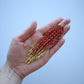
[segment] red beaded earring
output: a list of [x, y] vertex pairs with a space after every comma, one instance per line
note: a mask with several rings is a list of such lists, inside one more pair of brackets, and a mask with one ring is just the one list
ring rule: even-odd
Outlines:
[[64, 24], [60, 24], [62, 25], [55, 25], [51, 27], [48, 31], [43, 34], [43, 38], [39, 41], [38, 42], [31, 45], [31, 48], [28, 53], [28, 57], [25, 62], [26, 63], [30, 64], [31, 63], [37, 59], [38, 59], [45, 54], [46, 51], [56, 45], [62, 37], [62, 36], [64, 32]]

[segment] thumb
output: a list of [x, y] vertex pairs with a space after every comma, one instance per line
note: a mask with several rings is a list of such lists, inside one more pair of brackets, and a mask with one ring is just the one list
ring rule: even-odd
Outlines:
[[31, 25], [25, 30], [21, 33], [15, 37], [17, 39], [22, 42], [23, 42], [27, 39], [36, 31], [37, 23], [36, 21], [33, 21]]

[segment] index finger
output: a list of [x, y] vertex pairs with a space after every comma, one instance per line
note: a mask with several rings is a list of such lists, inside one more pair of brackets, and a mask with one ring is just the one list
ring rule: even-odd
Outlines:
[[56, 25], [60, 23], [63, 19], [64, 18], [59, 17], [58, 18], [54, 20], [43, 26], [36, 31], [38, 31], [43, 34], [49, 30], [53, 25]]

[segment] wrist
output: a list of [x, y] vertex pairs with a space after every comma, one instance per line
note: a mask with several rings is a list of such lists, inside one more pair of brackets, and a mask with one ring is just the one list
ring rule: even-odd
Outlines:
[[13, 84], [13, 83], [16, 84], [16, 83], [13, 82], [18, 82], [18, 84], [19, 84], [23, 81], [22, 80], [14, 71], [12, 67], [11, 69], [7, 63], [2, 67], [2, 69], [0, 71], [0, 80], [3, 81], [1, 83], [5, 84], [3, 82], [5, 81], [9, 82], [7, 83], [6, 84], [10, 83], [8, 84], [12, 83]]

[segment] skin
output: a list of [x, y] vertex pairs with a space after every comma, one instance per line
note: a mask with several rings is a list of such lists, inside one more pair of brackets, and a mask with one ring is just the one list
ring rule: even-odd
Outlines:
[[[47, 51], [44, 55], [44, 56], [37, 60], [32, 63], [28, 64], [25, 64], [25, 60], [27, 59], [28, 50], [30, 49], [31, 44], [32, 44], [42, 38], [44, 33], [49, 30], [49, 28], [53, 25], [60, 24], [64, 24], [64, 36], [67, 33], [70, 28], [69, 23], [70, 23], [70, 19], [66, 18], [67, 19], [64, 19], [60, 17], [43, 26], [37, 30], [36, 29], [37, 25], [36, 21], [33, 21], [31, 25], [25, 30], [21, 33], [13, 38], [7, 55], [7, 60], [5, 64], [2, 68], [0, 74], [0, 84], [2, 83], [5, 84], [12, 84], [10, 83], [14, 84], [12, 83], [17, 84], [21, 84], [22, 79], [29, 74], [38, 69], [47, 63], [49, 60], [57, 50], [61, 48], [61, 47], [64, 43], [65, 41], [63, 37], [60, 41], [59, 41], [57, 45], [56, 45], [52, 48], [48, 50]], [[11, 80], [8, 79], [8, 76], [10, 73], [14, 75], [12, 75], [14, 77], [10, 77], [12, 76], [10, 74], [9, 78], [11, 78]], [[4, 83], [4, 79], [6, 80]], [[6, 82], [9, 81], [8, 83]]]

